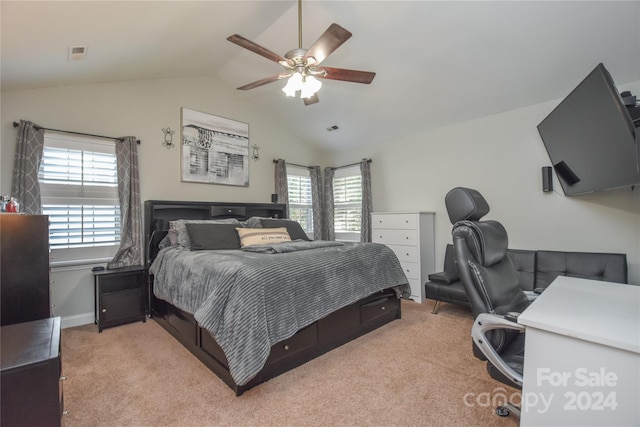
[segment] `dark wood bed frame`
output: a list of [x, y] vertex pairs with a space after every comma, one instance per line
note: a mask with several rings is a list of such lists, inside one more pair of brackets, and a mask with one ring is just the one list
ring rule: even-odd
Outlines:
[[[401, 318], [401, 305], [394, 290], [386, 289], [340, 309], [300, 330], [292, 337], [274, 345], [264, 367], [249, 383], [242, 385], [236, 384], [230, 374], [224, 353], [213, 337], [195, 321], [193, 315], [155, 297], [153, 291], [153, 276], [149, 278], [149, 315], [230, 387], [239, 396], [247, 390], [392, 321]], [[147, 267], [152, 262], [158, 252], [157, 245], [167, 233], [170, 219], [210, 219], [233, 218], [243, 220], [253, 216], [281, 218], [287, 218], [286, 205], [278, 204], [162, 201], [145, 201], [145, 234]]]

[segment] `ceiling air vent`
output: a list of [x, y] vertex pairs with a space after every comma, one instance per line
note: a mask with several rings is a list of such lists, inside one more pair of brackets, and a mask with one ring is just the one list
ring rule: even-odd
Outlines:
[[85, 59], [87, 51], [87, 47], [85, 46], [70, 46], [69, 51], [68, 60], [81, 60]]

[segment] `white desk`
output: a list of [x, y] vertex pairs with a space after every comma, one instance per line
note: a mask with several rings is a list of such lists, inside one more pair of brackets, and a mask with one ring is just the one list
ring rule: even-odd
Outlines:
[[640, 426], [640, 286], [627, 285], [560, 276], [518, 317], [518, 323], [526, 326], [521, 425], [604, 426]]

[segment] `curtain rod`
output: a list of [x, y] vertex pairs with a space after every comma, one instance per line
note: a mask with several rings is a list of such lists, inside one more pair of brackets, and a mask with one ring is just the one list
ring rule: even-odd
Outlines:
[[[312, 166], [298, 165], [300, 164], [290, 163], [285, 161], [286, 164], [289, 165], [300, 167], [302, 168], [313, 169], [313, 167]], [[273, 163], [277, 163], [278, 161], [278, 159], [273, 159]]]
[[[40, 126], [34, 125], [34, 128], [38, 129], [66, 133], [78, 135], [94, 137], [110, 139], [118, 141], [123, 141], [123, 137], [112, 137], [100, 135], [91, 134], [72, 131], [61, 130], [42, 127]], [[14, 128], [19, 126], [19, 123], [14, 121], [13, 126]], [[140, 139], [136, 140], [137, 144], [141, 143]]]
[[[358, 163], [354, 163], [341, 166], [335, 167], [330, 168], [333, 170], [349, 167], [352, 166], [360, 165], [362, 163], [360, 162], [356, 162]], [[367, 161], [367, 163], [371, 163], [373, 161], [370, 159], [366, 159]]]
[[[338, 169], [353, 166], [358, 165], [362, 162], [358, 162], [356, 163], [348, 164], [342, 166], [329, 168], [334, 170]], [[299, 165], [299, 164], [285, 162], [285, 163], [290, 165], [299, 167], [312, 169], [312, 167], [310, 166]], [[370, 159], [366, 159], [368, 164], [372, 162], [372, 160]], [[277, 159], [273, 159], [273, 163], [277, 163], [278, 161]]]

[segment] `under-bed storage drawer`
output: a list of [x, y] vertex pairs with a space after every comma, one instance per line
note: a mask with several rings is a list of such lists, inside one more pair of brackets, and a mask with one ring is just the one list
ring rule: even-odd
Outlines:
[[334, 339], [336, 330], [342, 330], [348, 332], [356, 330], [360, 327], [360, 318], [359, 305], [355, 303], [342, 308], [332, 313], [328, 316], [319, 320], [318, 323], [318, 338], [319, 342], [329, 342]]
[[368, 322], [372, 322], [382, 318], [392, 317], [396, 317], [400, 304], [400, 300], [394, 295], [390, 295], [386, 294], [376, 299], [365, 301], [360, 305], [360, 314], [361, 324], [364, 324]]
[[169, 305], [165, 320], [183, 336], [188, 337], [193, 346], [194, 344], [195, 346], [197, 333], [197, 326], [194, 321], [190, 319], [188, 314], [175, 307]]
[[318, 342], [318, 335], [317, 322], [316, 322], [299, 331], [293, 336], [272, 346], [268, 361], [266, 362], [284, 357], [287, 357], [314, 345]]
[[200, 345], [201, 349], [218, 362], [226, 368], [228, 368], [228, 362], [224, 353], [222, 349], [208, 331], [200, 327], [198, 329], [200, 336]]

